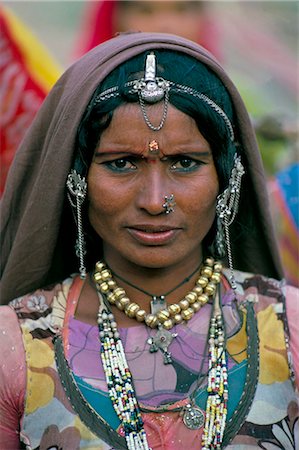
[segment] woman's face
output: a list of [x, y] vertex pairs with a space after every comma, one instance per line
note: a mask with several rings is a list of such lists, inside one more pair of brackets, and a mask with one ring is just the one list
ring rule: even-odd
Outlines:
[[[146, 125], [139, 104], [125, 104], [116, 109], [109, 127], [103, 132], [88, 173], [89, 217], [92, 226], [103, 241], [104, 256], [111, 265], [119, 268], [123, 264], [130, 264], [150, 268], [167, 268], [193, 261], [197, 265], [201, 258], [201, 243], [212, 225], [215, 215], [215, 203], [219, 188], [217, 175], [210, 146], [199, 131], [194, 120], [184, 113], [169, 105], [166, 122], [160, 131], [153, 131]], [[148, 115], [153, 124], [159, 123], [163, 110], [163, 103], [147, 107]], [[163, 205], [166, 197], [173, 193], [176, 205], [173, 212], [166, 214]], [[156, 148], [156, 152], [150, 152], [150, 146]]]
[[164, 1], [160, 0], [135, 0], [131, 1], [119, 2], [116, 11], [115, 21], [117, 30], [121, 32], [135, 30], [146, 32], [160, 32], [178, 34], [191, 40], [198, 41], [203, 24], [206, 19], [204, 9], [204, 2], [197, 1], [177, 0], [168, 0]]

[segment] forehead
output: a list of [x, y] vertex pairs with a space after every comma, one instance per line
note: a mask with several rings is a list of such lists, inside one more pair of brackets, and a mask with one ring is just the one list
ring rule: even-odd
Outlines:
[[[194, 119], [170, 104], [167, 111], [165, 123], [160, 131], [154, 131], [150, 129], [145, 120], [140, 105], [136, 103], [125, 103], [114, 110], [111, 122], [105, 131], [109, 131], [118, 134], [122, 132], [129, 136], [134, 135], [135, 137], [140, 133], [146, 133], [152, 136], [158, 136], [171, 131], [177, 135], [185, 135], [187, 130], [193, 129], [196, 132], [197, 127]], [[163, 112], [163, 102], [151, 105], [146, 105], [147, 114], [150, 120], [155, 123], [159, 123]], [[174, 124], [180, 125], [180, 128], [173, 128]]]
[[[130, 145], [134, 144], [134, 147], [142, 146], [142, 148], [152, 140], [158, 140], [159, 146], [163, 145], [165, 147], [169, 145], [173, 146], [201, 144], [208, 144], [200, 132], [194, 119], [176, 108], [170, 104], [168, 108], [167, 115], [164, 125], [159, 131], [154, 131], [149, 128], [146, 123], [139, 104], [133, 103], [131, 104], [125, 104], [120, 106], [114, 111], [112, 119], [108, 127], [102, 133], [99, 144], [100, 148], [106, 145], [108, 142], [120, 145]], [[151, 106], [146, 106], [148, 115], [152, 123], [159, 123], [163, 112], [163, 103], [159, 103]]]

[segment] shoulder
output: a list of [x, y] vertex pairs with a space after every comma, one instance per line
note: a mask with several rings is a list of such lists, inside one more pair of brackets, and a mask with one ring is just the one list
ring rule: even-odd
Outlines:
[[[247, 296], [252, 293], [257, 295], [259, 298], [269, 299], [269, 301], [281, 302], [292, 305], [292, 307], [298, 310], [299, 306], [299, 288], [286, 284], [285, 280], [279, 280], [262, 275], [239, 271], [234, 271], [237, 285], [237, 292], [242, 296]], [[229, 276], [229, 272], [226, 268], [224, 273], [228, 279]]]
[[61, 298], [66, 302], [68, 291], [73, 282], [73, 278], [69, 278], [61, 282], [49, 287], [43, 288], [12, 300], [7, 306], [0, 306], [0, 332], [1, 348], [6, 350], [1, 352], [1, 357], [6, 358], [6, 352], [12, 354], [11, 349], [15, 350], [20, 353], [24, 350], [22, 343], [22, 328], [24, 324], [32, 330], [36, 326], [33, 326], [33, 322], [37, 322], [41, 325], [51, 315], [56, 298], [62, 303]]
[[[60, 309], [65, 310], [69, 290], [72, 285], [75, 278], [72, 276], [61, 282], [45, 287], [36, 290], [23, 296], [21, 296], [13, 300], [9, 303], [9, 307], [14, 311], [18, 319], [19, 323], [22, 327], [26, 325], [31, 329], [37, 326], [40, 328], [50, 328], [51, 330], [53, 319], [53, 310], [57, 310], [57, 304], [60, 305]], [[32, 325], [34, 321], [37, 325]]]
[[[276, 314], [282, 318], [285, 316], [290, 316], [290, 310], [297, 316], [299, 312], [299, 289], [290, 285], [286, 285], [285, 280], [278, 280], [259, 274], [255, 274], [238, 271], [234, 271], [237, 287], [237, 296], [240, 303], [247, 301], [251, 301], [255, 304], [255, 308], [257, 312], [272, 306]], [[227, 278], [230, 274], [225, 269], [224, 273]]]
[[299, 289], [290, 285], [286, 285], [284, 280], [276, 280], [265, 276], [235, 271], [238, 291], [238, 298], [240, 303], [247, 302], [252, 302], [259, 322], [259, 336], [261, 341], [266, 336], [268, 344], [270, 337], [273, 343], [274, 338], [277, 340], [280, 334], [286, 345], [286, 350], [290, 350], [287, 357], [293, 359], [288, 362], [292, 367], [295, 373], [296, 384], [299, 380], [299, 335], [298, 331], [299, 325]]
[[21, 332], [17, 316], [14, 310], [9, 306], [0, 306], [0, 346], [1, 350], [0, 355], [0, 412], [1, 422], [8, 427], [13, 423], [15, 423], [16, 419], [23, 411], [26, 380], [26, 371], [25, 354]]
[[285, 286], [284, 290], [286, 299], [286, 307], [287, 319], [289, 334], [289, 344], [293, 361], [292, 360], [293, 365], [298, 388], [299, 390], [299, 326], [299, 289], [295, 287], [291, 286]]
[[52, 308], [53, 303], [56, 297], [62, 295], [66, 294], [73, 281], [73, 277], [69, 277], [63, 281], [49, 286], [38, 289], [23, 296], [18, 297], [10, 302], [9, 305], [16, 313], [20, 321], [21, 321], [29, 315], [27, 314], [41, 315], [39, 316], [46, 315]]
[[[235, 270], [234, 275], [236, 280], [237, 288], [236, 292], [240, 302], [247, 300], [259, 304], [258, 309], [266, 307], [270, 304], [277, 304], [281, 303], [284, 307], [286, 296], [286, 288], [284, 280], [277, 280], [261, 274], [256, 274]], [[228, 279], [230, 274], [227, 268], [224, 270], [224, 274]], [[277, 313], [279, 309], [277, 306]]]

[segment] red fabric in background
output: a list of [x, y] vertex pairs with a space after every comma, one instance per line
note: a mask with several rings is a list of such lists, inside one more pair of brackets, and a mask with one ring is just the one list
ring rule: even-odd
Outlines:
[[[94, 1], [87, 1], [83, 14], [81, 26], [78, 33], [78, 39], [75, 45], [74, 56], [76, 58], [80, 57], [99, 44], [113, 37], [120, 31], [116, 29], [115, 19], [115, 15], [118, 4], [120, 0], [98, 0]], [[219, 42], [219, 34], [217, 24], [212, 21], [210, 17], [206, 15], [202, 28], [198, 30], [198, 38], [197, 42], [203, 46], [215, 56], [219, 59], [221, 59]], [[163, 30], [158, 31], [163, 32]]]
[[1, 163], [0, 172], [0, 196], [3, 192], [7, 174], [12, 160], [17, 149], [47, 93], [42, 90], [32, 77], [28, 71], [24, 57], [21, 50], [14, 40], [7, 22], [1, 10], [0, 11], [0, 46], [1, 50], [0, 71], [0, 105], [1, 110], [0, 127], [0, 159]]

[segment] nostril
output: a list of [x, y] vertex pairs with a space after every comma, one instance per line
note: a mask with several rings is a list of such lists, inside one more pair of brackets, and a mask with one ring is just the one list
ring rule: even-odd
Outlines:
[[167, 196], [160, 193], [156, 193], [152, 190], [147, 189], [146, 192], [141, 193], [139, 197], [138, 204], [139, 207], [144, 210], [148, 213], [152, 215], [155, 215], [164, 214], [169, 207], [164, 206], [166, 201]]

